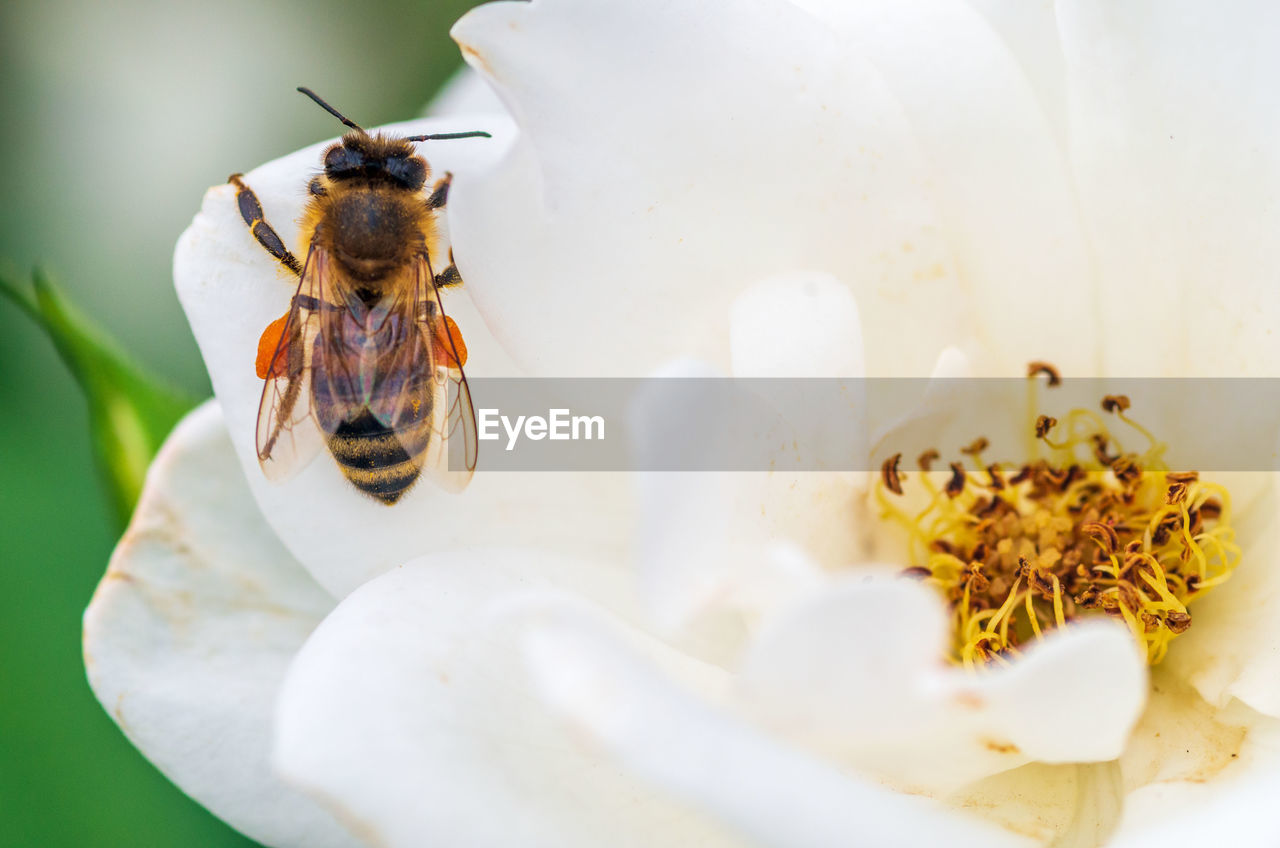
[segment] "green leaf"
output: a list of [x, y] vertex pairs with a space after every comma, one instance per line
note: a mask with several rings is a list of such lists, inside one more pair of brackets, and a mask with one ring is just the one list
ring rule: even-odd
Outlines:
[[173, 426], [197, 402], [153, 376], [131, 358], [105, 332], [79, 311], [39, 268], [33, 273], [31, 289], [0, 272], [0, 291], [28, 314], [48, 335], [81, 388], [88, 404], [91, 439], [113, 510], [122, 530], [138, 499], [149, 464]]

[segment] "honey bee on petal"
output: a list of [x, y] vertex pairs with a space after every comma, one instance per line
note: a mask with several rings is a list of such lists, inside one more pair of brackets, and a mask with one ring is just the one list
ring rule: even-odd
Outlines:
[[362, 492], [389, 506], [396, 503], [428, 467], [444, 487], [457, 490], [469, 483], [477, 458], [475, 415], [465, 375], [466, 348], [457, 326], [445, 315], [439, 290], [462, 284], [451, 254], [444, 264], [435, 217], [445, 207], [451, 179], [448, 172], [426, 192], [431, 168], [414, 149], [414, 142], [490, 136], [482, 131], [399, 137], [366, 132], [305, 87], [298, 89], [351, 129], [323, 155], [323, 173], [310, 180], [301, 233], [306, 258], [300, 262], [266, 221], [258, 198], [239, 174], [231, 176], [241, 217], [261, 246], [299, 280], [287, 313], [266, 327], [258, 346], [257, 371], [264, 384], [257, 422], [256, 447], [261, 466], [268, 479], [282, 479], [300, 469], [325, 445], [348, 480]]

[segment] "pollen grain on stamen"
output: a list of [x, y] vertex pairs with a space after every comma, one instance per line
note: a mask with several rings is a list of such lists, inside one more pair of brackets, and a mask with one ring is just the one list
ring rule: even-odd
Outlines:
[[[921, 473], [905, 488], [897, 469], [901, 454], [886, 460], [876, 494], [884, 515], [907, 531], [912, 564], [903, 573], [936, 588], [951, 606], [952, 660], [973, 669], [1006, 662], [1053, 629], [1092, 615], [1122, 620], [1153, 665], [1164, 659], [1171, 641], [1194, 624], [1188, 605], [1229, 578], [1242, 557], [1231, 523], [1231, 497], [1223, 485], [1203, 480], [1196, 471], [1170, 471], [1161, 460], [1167, 447], [1127, 414], [1132, 405], [1125, 395], [1108, 395], [1101, 405], [1148, 442], [1144, 451], [1125, 451], [1098, 413], [1077, 408], [1065, 416], [1061, 443], [1047, 437], [1059, 421], [1041, 414], [1031, 428], [1050, 455], [1021, 464], [993, 463], [970, 475], [959, 462], [950, 463], [949, 473], [929, 470], [940, 454], [932, 449], [920, 455]], [[1051, 386], [1061, 380], [1056, 370], [1044, 363], [1031, 363], [1028, 377], [1048, 374]], [[975, 457], [989, 446], [983, 438], [960, 451]]]

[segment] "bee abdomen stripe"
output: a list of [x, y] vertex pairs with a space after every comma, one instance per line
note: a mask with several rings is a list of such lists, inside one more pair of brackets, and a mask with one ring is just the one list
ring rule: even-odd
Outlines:
[[373, 468], [386, 467], [406, 461], [424, 452], [431, 436], [430, 422], [425, 421], [412, 427], [397, 431], [352, 435], [337, 433], [329, 439], [331, 451], [338, 462], [344, 466], [356, 468]]
[[389, 467], [373, 469], [342, 468], [345, 477], [357, 487], [370, 494], [380, 497], [387, 495], [398, 495], [412, 486], [421, 473], [421, 463], [415, 459]]
[[345, 477], [359, 489], [387, 504], [394, 504], [417, 480], [421, 472], [425, 451], [432, 433], [428, 420], [395, 431], [381, 424], [367, 410], [353, 421], [344, 423], [328, 440], [330, 450]]
[[430, 419], [426, 418], [397, 429], [389, 428], [378, 420], [368, 409], [364, 409], [358, 416], [339, 425], [328, 440], [331, 453], [344, 469], [372, 470], [387, 469], [413, 462], [425, 451], [432, 432]]

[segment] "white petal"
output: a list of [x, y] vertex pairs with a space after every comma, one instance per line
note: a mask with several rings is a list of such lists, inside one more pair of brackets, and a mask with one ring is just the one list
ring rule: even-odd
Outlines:
[[[462, 548], [481, 538], [492, 544], [547, 546], [565, 550], [616, 550], [625, 534], [621, 522], [627, 494], [625, 483], [610, 475], [485, 472], [485, 444], [473, 484], [462, 494], [446, 493], [425, 479], [391, 509], [361, 494], [346, 481], [326, 451], [295, 477], [282, 484], [268, 484], [258, 466], [253, 439], [263, 382], [256, 377], [254, 362], [260, 333], [287, 310], [296, 284], [253, 239], [240, 218], [230, 185], [209, 190], [202, 209], [178, 243], [175, 259], [175, 282], [226, 417], [238, 457], [265, 517], [286, 545], [324, 587], [340, 597], [369, 578], [424, 552]], [[323, 145], [316, 145], [257, 168], [243, 178], [259, 195], [268, 219], [288, 244], [295, 244], [307, 177], [316, 169]], [[400, 132], [427, 132], [466, 129], [491, 129], [496, 138], [439, 142], [424, 149], [436, 172], [455, 171], [459, 182], [469, 172], [486, 167], [500, 152], [511, 131], [504, 118], [412, 122], [392, 128]], [[461, 329], [470, 351], [467, 365], [477, 407], [486, 405], [479, 378], [520, 374], [491, 335], [463, 291], [446, 295], [446, 307]], [[465, 254], [456, 254], [463, 275], [469, 273]], [[466, 193], [456, 181], [450, 198]]]
[[271, 714], [277, 689], [293, 655], [333, 603], [279, 544], [258, 513], [235, 461], [218, 405], [211, 402], [196, 410], [178, 426], [156, 458], [136, 512], [84, 617], [84, 650], [89, 679], [96, 696], [134, 744], [178, 786], [224, 820], [255, 839], [277, 847], [316, 848], [359, 844], [325, 811], [278, 780], [268, 767]]
[[425, 112], [426, 116], [435, 117], [468, 116], [501, 113], [505, 111], [493, 90], [478, 74], [468, 67], [462, 67], [453, 75], [431, 101]]
[[1016, 0], [967, 0], [1000, 36], [1025, 73], [1053, 131], [1055, 137], [1065, 150], [1067, 136], [1066, 71], [1053, 3]]
[[1098, 848], [1115, 829], [1122, 811], [1124, 788], [1119, 765], [1113, 760], [1108, 762], [1052, 765], [1033, 763], [970, 784], [945, 799], [948, 804], [961, 809], [980, 811], [983, 816], [1014, 832], [1033, 837], [1038, 844], [1055, 848]]
[[[641, 470], [635, 477], [638, 509], [636, 555], [640, 570], [640, 591], [649, 616], [659, 632], [674, 636], [696, 616], [760, 576], [766, 561], [760, 549], [767, 537], [758, 517], [766, 483], [763, 473]], [[734, 416], [721, 407], [729, 401], [712, 394], [703, 381], [720, 376], [706, 364], [684, 361], [662, 368], [632, 401], [630, 429], [636, 441], [633, 451], [638, 469], [661, 468], [665, 458], [688, 457], [693, 461], [714, 447], [704, 443], [703, 434], [729, 432]], [[720, 622], [713, 632], [700, 634], [701, 655], [721, 656], [743, 635], [733, 622]], [[685, 433], [684, 420], [697, 421], [697, 431]], [[744, 512], [751, 520], [741, 522]]]
[[849, 289], [829, 274], [810, 272], [781, 275], [756, 283], [734, 301], [730, 313], [730, 347], [733, 375], [742, 378], [861, 378], [865, 372], [861, 322], [856, 303]]
[[[674, 639], [694, 623], [692, 638], [679, 643], [703, 658], [722, 661], [733, 654], [744, 635], [742, 614], [753, 617], [820, 581], [820, 567], [792, 549], [791, 542], [813, 543], [818, 555], [844, 563], [854, 556], [854, 523], [848, 513], [853, 490], [845, 474], [768, 472], [751, 469], [727, 471], [643, 471], [636, 475], [639, 535], [636, 544], [642, 594], [657, 630]], [[696, 461], [726, 446], [752, 440], [754, 421], [781, 421], [770, 397], [751, 395], [750, 384], [738, 384], [719, 395], [723, 382], [709, 383], [718, 373], [704, 364], [677, 362], [660, 371], [633, 401], [630, 422], [638, 468], [659, 468], [673, 456], [687, 456]], [[793, 449], [794, 440], [767, 429], [759, 434], [760, 457], [775, 456]], [[831, 281], [829, 290], [839, 302], [851, 301], [848, 291]], [[782, 336], [791, 331], [793, 324], [778, 322]], [[696, 428], [686, 430], [685, 421], [696, 421]]]
[[[868, 347], [864, 343], [865, 328], [856, 299], [840, 280], [828, 274], [791, 272], [757, 282], [734, 300], [730, 312], [730, 349], [734, 377], [757, 381], [762, 392], [778, 386], [779, 394], [768, 398], [793, 429], [778, 462], [783, 469], [792, 458], [801, 469], [831, 468], [833, 472], [775, 470], [757, 478], [737, 474], [738, 492], [764, 498], [759, 512], [773, 541], [794, 541], [825, 567], [840, 567], [860, 559], [868, 527], [855, 519], [855, 491], [864, 483], [867, 439], [865, 376]], [[751, 511], [740, 516], [747, 526], [759, 524], [755, 501], [748, 504]], [[744, 422], [726, 421], [726, 432], [741, 432]], [[737, 526], [728, 531], [736, 537], [749, 535], [749, 530]], [[785, 593], [772, 597], [777, 604], [786, 599]]]
[[[475, 847], [726, 845], [697, 813], [683, 810], [630, 779], [608, 760], [584, 754], [532, 694], [522, 669], [513, 624], [522, 617], [501, 616], [531, 594], [560, 589], [596, 600], [604, 610], [623, 610], [628, 586], [622, 572], [599, 565], [519, 553], [479, 552], [433, 555], [377, 578], [349, 596], [315, 632], [292, 666], [278, 705], [277, 764], [290, 779], [327, 801], [371, 843], [389, 848], [420, 848], [424, 845]], [[719, 671], [685, 661], [691, 672], [715, 682]]]
[[1263, 714], [1280, 718], [1280, 599], [1280, 506], [1276, 500], [1280, 477], [1273, 474], [1243, 473], [1218, 476], [1231, 492], [1234, 506], [1241, 491], [1261, 478], [1267, 481], [1262, 496], [1232, 519], [1244, 552], [1240, 564], [1229, 580], [1191, 605], [1192, 627], [1172, 645], [1166, 663], [1170, 670], [1192, 683], [1203, 698], [1218, 707], [1225, 707], [1234, 696]]
[[1257, 848], [1274, 845], [1280, 818], [1275, 802], [1280, 786], [1280, 722], [1235, 703], [1224, 711], [1209, 707], [1170, 674], [1156, 673], [1151, 706], [1134, 733], [1133, 742], [1121, 762], [1126, 784], [1132, 791], [1126, 796], [1124, 814], [1111, 848], [1152, 848], [1174, 844], [1195, 848], [1224, 845]]
[[926, 800], [901, 794], [844, 774], [829, 765], [780, 744], [667, 681], [616, 634], [571, 604], [550, 605], [541, 624], [531, 628], [526, 642], [529, 667], [545, 699], [597, 749], [607, 753], [631, 773], [697, 809], [706, 809], [756, 844], [770, 846], [912, 846], [937, 844], [987, 846], [1022, 844], [1020, 840]]
[[[1089, 250], [1067, 164], [1052, 121], [1009, 44], [964, 0], [863, 0], [801, 0], [848, 38], [845, 49], [865, 58], [882, 74], [888, 88], [901, 104], [930, 164], [928, 185], [955, 260], [957, 278], [952, 282], [973, 302], [977, 314], [970, 331], [988, 354], [976, 363], [985, 376], [1019, 376], [1028, 358], [1052, 359], [1071, 374], [1092, 374], [1099, 362], [1101, 335], [1096, 328], [1097, 294]], [[924, 307], [929, 310], [946, 308], [939, 303]], [[941, 341], [968, 341], [959, 335]]]
[[939, 354], [930, 376], [931, 381], [939, 381], [939, 390], [945, 387], [945, 381], [964, 379], [973, 376], [971, 363], [963, 351], [955, 347], [945, 347]]
[[[945, 793], [982, 777], [1035, 761], [1054, 763], [1109, 760], [1119, 755], [1145, 701], [1146, 667], [1126, 629], [1101, 622], [1052, 633], [1007, 668], [975, 675], [942, 662], [948, 624], [941, 600], [928, 587], [904, 579], [860, 577], [833, 584], [801, 600], [766, 624], [743, 661], [742, 686], [764, 723], [791, 739], [872, 770], [907, 788]], [[1090, 715], [1089, 734], [1065, 737], [1060, 729], [1079, 715]]]
[[478, 304], [514, 355], [537, 375], [642, 375], [675, 356], [690, 355], [728, 367], [728, 307], [745, 283], [802, 267], [831, 273], [852, 287], [864, 316], [870, 374], [921, 374], [936, 350], [898, 343], [906, 319], [922, 338], [957, 338], [967, 325], [964, 304], [938, 218], [927, 196], [925, 162], [899, 108], [876, 74], [821, 26], [780, 0], [746, 0], [727, 15], [715, 4], [655, 4], [638, 0], [543, 0], [534, 4], [494, 3], [473, 10], [453, 28], [468, 62], [493, 84], [521, 128], [519, 138], [502, 166], [459, 185], [451, 221], [459, 255], [466, 254]]
[[[890, 384], [888, 390], [875, 396], [882, 402], [874, 404], [871, 410], [876, 419], [868, 425], [872, 431], [870, 457], [871, 465], [894, 454], [900, 442], [908, 446], [927, 444], [948, 444], [937, 436], [938, 431], [954, 418], [961, 405], [972, 402], [973, 383], [966, 381], [973, 376], [971, 360], [961, 349], [949, 345], [941, 351], [917, 402], [912, 402], [912, 384], [905, 381], [896, 381]], [[916, 433], [929, 434], [923, 440]]]
[[1067, 63], [1073, 164], [1088, 215], [1107, 297], [1099, 316], [1108, 341], [1104, 369], [1111, 374], [1166, 376], [1276, 375], [1280, 367], [1280, 335], [1273, 331], [1280, 308], [1280, 207], [1280, 176], [1275, 152], [1280, 146], [1280, 111], [1274, 79], [1280, 71], [1280, 18], [1273, 4], [1251, 0], [1228, 0], [1210, 6], [1194, 0], [1140, 0], [1118, 4], [1107, 0], [1063, 0], [1056, 5]]

